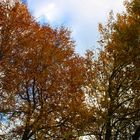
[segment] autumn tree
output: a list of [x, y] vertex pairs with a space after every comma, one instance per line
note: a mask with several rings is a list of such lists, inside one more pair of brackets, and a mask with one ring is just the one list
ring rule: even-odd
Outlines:
[[85, 70], [84, 63], [84, 59], [76, 54], [74, 51], [74, 43], [70, 37], [70, 33], [65, 27], [54, 29], [48, 25], [41, 26], [35, 22], [24, 5], [16, 2], [13, 6], [7, 2], [0, 2], [0, 13], [1, 17], [0, 22], [0, 80], [0, 101], [1, 129], [0, 133], [2, 139], [20, 139], [24, 140], [35, 139], [41, 140], [52, 139], [60, 140], [65, 139], [76, 139], [84, 126], [83, 123], [87, 121], [84, 119], [88, 116], [88, 112], [84, 103], [84, 91], [82, 90]]
[[101, 140], [128, 140], [126, 139], [138, 140], [140, 137], [140, 0], [133, 0], [130, 2], [125, 2], [126, 9], [126, 13], [118, 14], [116, 20], [111, 12], [107, 25], [103, 26], [99, 23], [99, 30], [101, 34], [101, 40], [99, 41], [102, 47], [99, 53], [98, 60], [94, 55], [93, 51], [88, 51], [86, 55], [86, 64], [87, 72], [86, 70], [87, 83], [85, 87], [85, 90], [88, 96], [88, 104], [91, 111], [94, 119], [93, 124], [88, 126], [89, 130], [89, 134], [93, 136], [93, 138]]

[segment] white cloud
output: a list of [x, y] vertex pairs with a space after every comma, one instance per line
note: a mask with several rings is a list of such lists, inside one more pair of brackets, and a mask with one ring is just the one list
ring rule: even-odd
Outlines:
[[123, 0], [28, 0], [28, 4], [31, 9], [32, 9], [33, 15], [37, 18], [42, 17], [40, 16], [46, 17], [47, 20], [50, 24], [55, 25], [61, 25], [63, 24], [71, 28], [73, 32], [72, 36], [76, 39], [78, 45], [76, 49], [80, 52], [79, 50], [83, 49], [84, 50], [88, 47], [94, 45], [96, 45], [97, 37], [98, 37], [97, 32], [98, 29], [97, 26], [99, 22], [103, 22], [104, 23], [107, 18], [109, 11], [112, 10], [116, 13], [122, 11], [123, 8], [124, 10], [123, 4]]

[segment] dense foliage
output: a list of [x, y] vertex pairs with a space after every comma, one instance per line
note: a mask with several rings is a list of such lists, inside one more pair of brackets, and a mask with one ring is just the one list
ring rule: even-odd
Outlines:
[[8, 3], [3, 2], [0, 6], [1, 23], [0, 27], [1, 31], [0, 54], [1, 55], [0, 59], [0, 80], [1, 84], [0, 96], [1, 128], [1, 137], [4, 139], [21, 139], [25, 140], [30, 139], [75, 139], [81, 129], [79, 124], [82, 122], [85, 115], [84, 95], [81, 88], [83, 84], [84, 76], [84, 64], [83, 58], [74, 53], [74, 42], [71, 40], [69, 31], [63, 27], [56, 29], [51, 28], [49, 25], [43, 26], [38, 25], [33, 19], [24, 5], [17, 3], [13, 6]]
[[74, 52], [75, 45], [70, 36], [70, 31], [63, 27], [53, 29], [50, 25], [39, 25], [30, 14], [26, 6], [20, 3], [0, 2], [0, 89], [0, 139], [11, 140], [11, 139], [24, 140], [74, 140], [79, 139], [84, 136], [97, 140], [138, 140], [140, 137], [140, 0], [125, 1], [126, 13], [118, 14], [116, 19], [111, 12], [107, 25], [99, 24], [99, 30], [101, 34], [101, 38], [99, 42], [101, 46], [98, 56], [92, 51], [87, 51], [85, 57], [80, 56]]
[[107, 25], [103, 27], [100, 23], [99, 26], [99, 30], [101, 34], [101, 39], [99, 42], [103, 48], [100, 52], [97, 61], [93, 58], [94, 56], [92, 52], [87, 52], [87, 85], [88, 89], [86, 91], [89, 96], [91, 109], [96, 120], [92, 126], [92, 132], [96, 139], [105, 140], [126, 140], [130, 139], [137, 140], [140, 136], [140, 1], [135, 0], [130, 3], [128, 2], [125, 3], [127, 12], [122, 14], [118, 14], [116, 19], [113, 18], [113, 14], [110, 12], [110, 17]]

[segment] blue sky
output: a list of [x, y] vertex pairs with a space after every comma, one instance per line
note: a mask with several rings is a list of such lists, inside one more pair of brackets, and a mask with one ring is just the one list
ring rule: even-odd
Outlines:
[[81, 53], [79, 54], [83, 55], [86, 49], [92, 49], [97, 47], [97, 41], [99, 40], [98, 25], [99, 21], [100, 22], [104, 24], [107, 20], [107, 16], [112, 9], [116, 15], [117, 12], [121, 13], [124, 9], [123, 2], [123, 0], [27, 0], [28, 6], [33, 16], [39, 21], [44, 21], [55, 27], [62, 26], [62, 25], [68, 27], [72, 32], [72, 37], [76, 42], [76, 52]]

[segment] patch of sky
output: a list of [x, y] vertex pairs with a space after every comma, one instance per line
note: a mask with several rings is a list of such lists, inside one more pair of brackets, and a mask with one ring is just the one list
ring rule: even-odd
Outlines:
[[65, 27], [69, 28], [72, 32], [72, 37], [76, 42], [76, 52], [80, 53], [82, 56], [85, 52], [85, 50], [90, 49], [95, 49], [99, 47], [98, 43], [97, 42], [99, 39], [98, 27], [98, 23], [100, 22], [104, 24], [110, 11], [113, 9], [114, 13], [120, 12], [124, 10], [123, 4], [123, 0], [114, 1], [112, 0], [97, 0], [99, 1], [93, 0], [88, 0], [88, 2], [85, 0], [66, 0], [68, 1], [62, 0], [27, 0], [28, 2], [28, 7], [31, 13], [40, 24], [49, 24], [53, 27], [65, 26]]
[[27, 4], [27, 0], [22, 0], [23, 5], [24, 4]]

